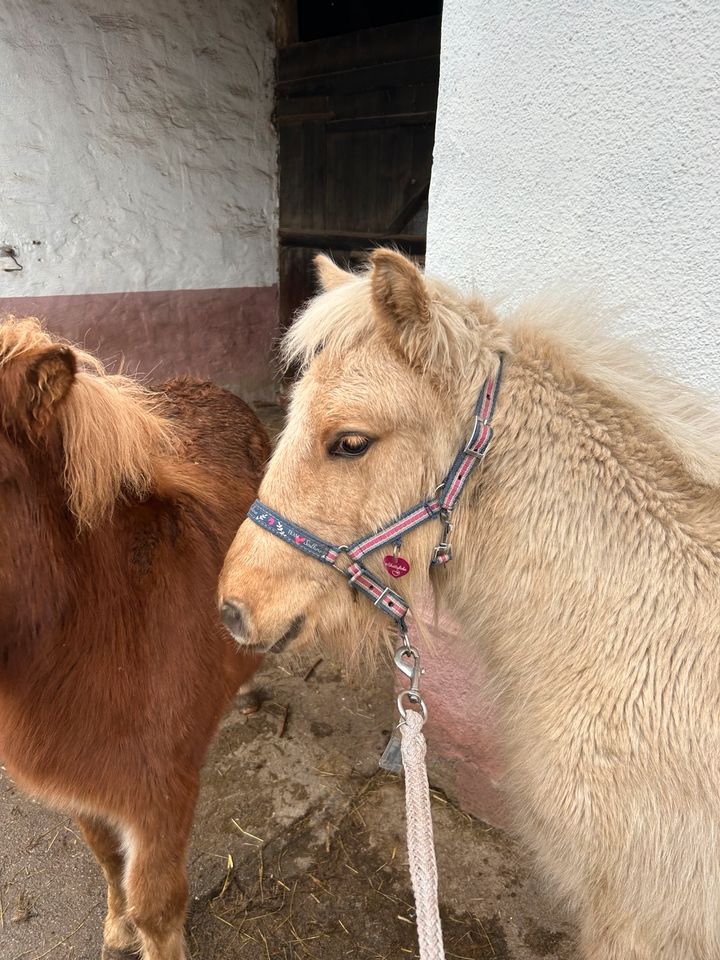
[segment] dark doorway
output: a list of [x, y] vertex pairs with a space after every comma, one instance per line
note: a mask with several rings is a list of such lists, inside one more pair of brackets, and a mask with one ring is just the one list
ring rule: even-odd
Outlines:
[[279, 27], [277, 119], [279, 133], [280, 231], [280, 317], [284, 328], [297, 309], [314, 291], [312, 257], [320, 250], [330, 253], [339, 263], [352, 263], [364, 258], [372, 247], [388, 243], [421, 259], [425, 251], [427, 201], [432, 163], [440, 52], [440, 2], [375, 1], [356, 5], [337, 0], [287, 0]]
[[440, 15], [442, 3], [437, 0], [364, 0], [360, 3], [351, 3], [346, 0], [301, 0], [296, 4], [297, 16], [297, 41], [305, 42], [376, 27], [380, 27]]

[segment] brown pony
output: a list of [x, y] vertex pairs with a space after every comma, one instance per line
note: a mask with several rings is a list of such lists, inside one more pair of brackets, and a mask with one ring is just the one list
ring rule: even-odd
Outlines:
[[0, 754], [18, 785], [51, 805], [75, 815], [105, 874], [109, 886], [103, 957], [143, 956], [147, 960], [181, 960], [186, 956], [183, 929], [187, 892], [185, 856], [198, 790], [199, 769], [222, 712], [238, 689], [243, 687], [251, 709], [250, 681], [260, 658], [237, 650], [218, 621], [213, 598], [223, 555], [257, 487], [270, 447], [261, 423], [241, 400], [213, 385], [179, 378], [151, 391], [125, 377], [108, 375], [92, 356], [50, 338], [34, 318], [0, 322]]

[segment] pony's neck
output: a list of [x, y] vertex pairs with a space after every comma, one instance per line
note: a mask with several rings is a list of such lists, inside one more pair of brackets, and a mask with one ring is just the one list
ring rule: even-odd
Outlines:
[[11, 543], [4, 560], [4, 581], [0, 586], [0, 675], [14, 677], [21, 671], [32, 669], [34, 664], [46, 661], [48, 651], [56, 643], [60, 632], [72, 633], [73, 611], [80, 600], [75, 585], [86, 565], [86, 558], [80, 546], [74, 551], [71, 538], [60, 536], [60, 529], [72, 530], [72, 521], [65, 508], [63, 492], [48, 485], [43, 488], [41, 496], [23, 505], [6, 520]]
[[[504, 667], [512, 656], [531, 661], [539, 649], [547, 659], [549, 639], [554, 650], [593, 643], [570, 619], [598, 604], [597, 622], [617, 614], [617, 607], [640, 590], [652, 590], [653, 563], [660, 569], [687, 559], [716, 568], [720, 558], [720, 490], [694, 482], [660, 431], [629, 403], [590, 380], [564, 358], [561, 349], [539, 335], [524, 336], [507, 365], [494, 420], [495, 436], [483, 468], [469, 484], [455, 518], [456, 557], [443, 575], [446, 602], [466, 625], [468, 633], [482, 637], [488, 649], [505, 650]], [[544, 632], [547, 638], [545, 647], [529, 639]], [[604, 596], [608, 610], [602, 615], [600, 601]]]

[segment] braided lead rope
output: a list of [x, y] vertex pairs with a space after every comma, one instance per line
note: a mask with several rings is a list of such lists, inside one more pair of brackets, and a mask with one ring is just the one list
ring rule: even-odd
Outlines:
[[420, 713], [408, 710], [400, 727], [402, 739], [401, 749], [405, 775], [407, 841], [410, 872], [416, 907], [416, 918], [420, 955], [420, 960], [445, 960], [442, 931], [439, 912], [437, 887], [438, 883], [433, 834], [429, 787], [425, 763], [426, 743], [422, 730], [424, 719]]

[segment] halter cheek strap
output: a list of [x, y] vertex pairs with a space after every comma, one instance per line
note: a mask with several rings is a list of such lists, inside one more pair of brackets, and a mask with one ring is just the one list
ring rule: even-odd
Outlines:
[[[452, 529], [451, 514], [469, 478], [486, 453], [493, 436], [490, 421], [493, 415], [502, 377], [503, 358], [500, 354], [496, 371], [484, 383], [476, 405], [474, 426], [469, 440], [459, 451], [445, 479], [439, 488], [439, 496], [417, 504], [387, 525], [347, 546], [337, 546], [319, 538], [257, 500], [250, 507], [248, 518], [289, 545], [330, 566], [347, 579], [350, 586], [368, 596], [377, 608], [394, 620], [404, 632], [409, 606], [407, 602], [360, 563], [363, 558], [389, 543], [396, 542], [407, 533], [429, 520], [439, 518], [444, 524], [442, 538], [434, 550], [431, 564], [446, 564], [452, 557], [449, 535]], [[344, 553], [350, 562], [346, 568], [337, 565], [338, 558]]]

